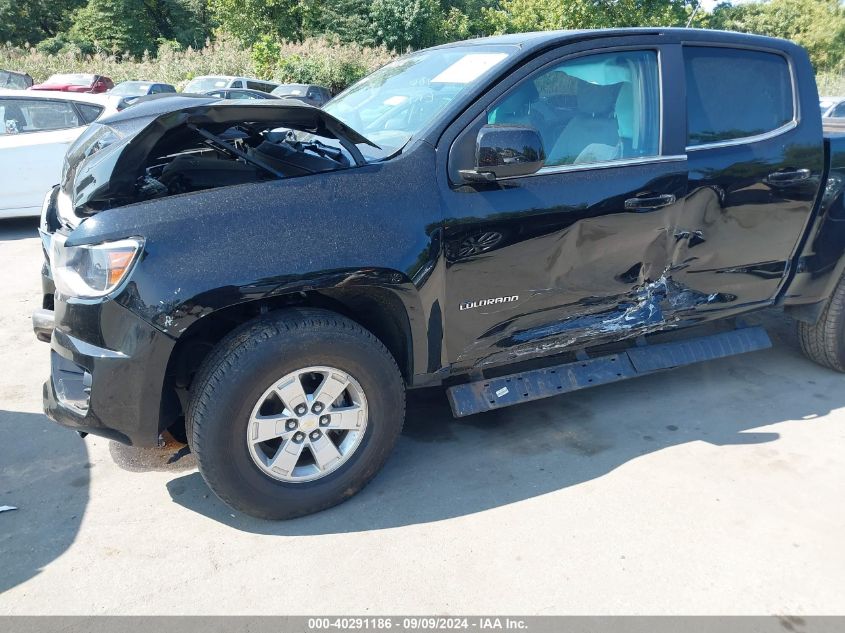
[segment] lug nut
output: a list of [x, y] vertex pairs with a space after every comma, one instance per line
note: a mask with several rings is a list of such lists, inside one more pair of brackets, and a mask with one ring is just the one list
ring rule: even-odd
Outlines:
[[297, 424], [296, 420], [291, 419], [287, 421], [286, 426], [288, 430], [292, 430], [296, 428]]
[[311, 441], [312, 440], [318, 440], [321, 435], [320, 431], [316, 430], [310, 434]]
[[327, 426], [330, 422], [330, 416], [328, 415], [324, 415], [320, 417], [319, 424], [322, 426]]
[[298, 415], [303, 415], [307, 412], [307, 408], [305, 404], [299, 404], [295, 409], [295, 413]]
[[296, 442], [300, 442], [304, 441], [305, 437], [305, 434], [301, 432], [297, 432], [292, 439]]
[[312, 409], [313, 413], [317, 414], [321, 413], [324, 407], [323, 407], [322, 403], [318, 402], [312, 406]]

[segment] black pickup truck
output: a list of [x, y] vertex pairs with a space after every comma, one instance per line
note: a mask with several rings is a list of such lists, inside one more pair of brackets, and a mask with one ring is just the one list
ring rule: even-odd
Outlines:
[[519, 34], [457, 43], [409, 54], [352, 86], [321, 109], [291, 101], [237, 103], [182, 95], [142, 104], [92, 125], [68, 152], [61, 183], [45, 199], [41, 228], [45, 253], [43, 309], [33, 316], [36, 334], [51, 344], [52, 374], [44, 386], [44, 410], [59, 424], [134, 445], [155, 445], [165, 431], [187, 439], [210, 488], [230, 506], [260, 518], [288, 518], [330, 507], [359, 491], [384, 464], [403, 426], [406, 389], [443, 384], [457, 417], [771, 345], [765, 331], [734, 317], [770, 306], [782, 306], [798, 320], [801, 345], [810, 359], [845, 372], [845, 207], [845, 140], [824, 135], [813, 71], [805, 51], [788, 41], [721, 32], [660, 28]]

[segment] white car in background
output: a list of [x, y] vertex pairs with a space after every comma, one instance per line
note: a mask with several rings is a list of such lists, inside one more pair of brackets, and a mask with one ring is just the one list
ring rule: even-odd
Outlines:
[[10, 90], [0, 90], [0, 192], [0, 218], [39, 216], [45, 193], [60, 181], [64, 156], [70, 144], [96, 119], [116, 112], [115, 100], [103, 95], [78, 94], [63, 92], [37, 92]]
[[203, 94], [216, 90], [227, 89], [249, 89], [269, 93], [279, 86], [280, 83], [247, 77], [225, 76], [200, 76], [193, 79], [183, 88], [182, 92], [186, 93]]
[[824, 97], [824, 96], [819, 99], [821, 114], [823, 118], [845, 118], [845, 98], [841, 97]]

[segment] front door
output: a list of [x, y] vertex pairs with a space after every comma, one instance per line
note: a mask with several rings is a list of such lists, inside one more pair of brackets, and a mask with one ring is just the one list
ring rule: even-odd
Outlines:
[[[687, 184], [686, 158], [677, 140], [663, 132], [675, 115], [661, 111], [661, 104], [676, 96], [677, 84], [660, 80], [670, 69], [675, 72], [678, 48], [651, 45], [599, 48], [594, 42], [589, 51], [543, 60], [488, 107], [459, 135], [452, 146], [449, 170], [453, 185], [446, 194], [445, 249], [446, 266], [445, 355], [454, 368], [484, 368], [643, 333], [660, 327], [678, 305], [710, 301], [708, 297], [676, 286], [669, 268], [678, 242], [674, 228], [680, 221]], [[468, 166], [477, 130], [484, 124], [529, 125], [539, 130], [546, 152], [545, 166], [535, 175], [501, 180], [488, 186], [457, 183], [455, 174]]]

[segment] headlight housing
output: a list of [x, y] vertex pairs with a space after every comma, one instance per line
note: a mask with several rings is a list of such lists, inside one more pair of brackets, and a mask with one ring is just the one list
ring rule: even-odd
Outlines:
[[[61, 181], [63, 185], [68, 185], [71, 178], [81, 163], [102, 150], [124, 139], [124, 134], [116, 129], [102, 124], [92, 123], [69, 147], [64, 160]], [[70, 187], [64, 187], [69, 191]]]
[[106, 296], [115, 290], [129, 275], [143, 248], [143, 238], [136, 237], [93, 245], [65, 246], [65, 238], [57, 233], [52, 241], [51, 266], [57, 291], [66, 296], [81, 298], [96, 298]]

